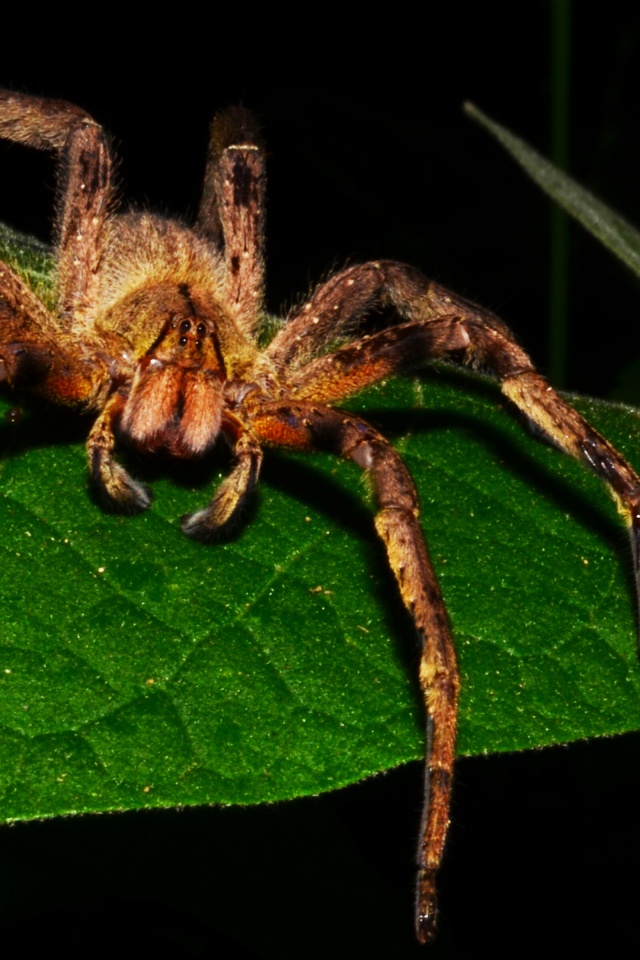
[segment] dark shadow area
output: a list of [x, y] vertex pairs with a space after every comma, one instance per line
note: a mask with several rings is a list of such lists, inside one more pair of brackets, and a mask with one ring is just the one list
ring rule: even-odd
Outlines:
[[[254, 22], [242, 12], [239, 30], [205, 29], [189, 16], [151, 18], [138, 33], [132, 17], [117, 34], [107, 19], [80, 42], [63, 17], [46, 34], [45, 52], [37, 55], [27, 44], [40, 21], [6, 30], [0, 86], [67, 99], [86, 108], [109, 132], [119, 154], [118, 191], [124, 202], [190, 218], [198, 208], [210, 118], [218, 109], [241, 101], [258, 115], [269, 151], [267, 304], [274, 312], [300, 300], [334, 266], [385, 256], [405, 261], [505, 318], [543, 373], [548, 371], [549, 263], [549, 202], [490, 138], [461, 113], [466, 98], [548, 155], [551, 141], [550, 4], [492, 6], [478, 3], [390, 9], [359, 14], [352, 36], [341, 18], [310, 8], [305, 23]], [[640, 850], [640, 740], [636, 734], [509, 756], [464, 759], [458, 763], [449, 844], [440, 879], [440, 933], [433, 947], [421, 950], [412, 938], [413, 860], [420, 813], [423, 771], [418, 763], [331, 795], [255, 809], [198, 809], [59, 819], [0, 828], [0, 912], [6, 957], [59, 953], [64, 957], [140, 956], [250, 958], [367, 957], [475, 960], [479, 957], [634, 957], [640, 944], [637, 873]], [[569, 172], [632, 222], [640, 224], [639, 13], [634, 5], [607, 8], [572, 4]], [[605, 396], [630, 378], [637, 397], [639, 280], [574, 223], [569, 228], [568, 389]], [[493, 429], [435, 410], [401, 415], [373, 409], [366, 416], [392, 440], [402, 428], [422, 433], [461, 428], [623, 555], [621, 527]], [[265, 460], [264, 479], [371, 543], [371, 570], [387, 586], [391, 582], [356, 470], [352, 494], [299, 462], [272, 453]], [[0, 144], [0, 220], [49, 240], [55, 199], [55, 162], [38, 151]], [[91, 420], [29, 403], [24, 413], [0, 424], [0, 446], [8, 455], [38, 446], [84, 442]], [[152, 485], [159, 478], [204, 490], [230, 462], [223, 450], [190, 465], [124, 455], [133, 473]], [[395, 636], [407, 636], [406, 618], [394, 592], [385, 603]]]
[[[258, 808], [202, 808], [64, 819], [1, 829], [0, 883], [5, 951], [13, 942], [25, 951], [56, 945], [69, 956], [138, 955], [143, 949], [161, 957], [324, 957], [328, 954], [415, 957], [426, 956], [412, 938], [413, 850], [418, 826], [423, 771], [417, 763], [333, 794]], [[450, 838], [440, 881], [440, 932], [428, 955], [437, 958], [475, 958], [481, 945], [495, 958], [510, 957], [525, 941], [532, 954], [557, 956], [576, 951], [592, 956], [611, 948], [616, 953], [632, 949], [640, 934], [635, 875], [640, 846], [636, 812], [640, 801], [640, 741], [637, 734], [533, 752], [462, 760], [458, 762]]]

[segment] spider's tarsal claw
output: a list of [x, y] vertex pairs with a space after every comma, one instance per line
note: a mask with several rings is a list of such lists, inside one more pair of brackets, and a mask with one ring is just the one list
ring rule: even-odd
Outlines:
[[416, 932], [418, 940], [423, 944], [430, 942], [434, 939], [436, 933], [437, 919], [437, 901], [435, 887], [435, 871], [427, 870], [420, 870], [418, 878], [418, 896], [416, 914]]

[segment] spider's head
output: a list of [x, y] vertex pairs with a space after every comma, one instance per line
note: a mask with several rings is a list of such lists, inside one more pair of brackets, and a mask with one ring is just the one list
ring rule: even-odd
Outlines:
[[152, 346], [139, 361], [124, 406], [120, 422], [120, 431], [129, 442], [143, 451], [153, 451], [162, 448], [177, 456], [191, 457], [203, 454], [213, 445], [220, 430], [222, 411], [222, 386], [225, 379], [225, 369], [217, 338], [215, 323], [198, 313], [191, 302], [186, 309], [172, 313]]

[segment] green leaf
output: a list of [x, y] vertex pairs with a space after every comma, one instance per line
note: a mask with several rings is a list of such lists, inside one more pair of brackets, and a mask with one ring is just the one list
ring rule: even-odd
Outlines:
[[521, 139], [483, 113], [474, 104], [466, 103], [465, 112], [492, 134], [540, 187], [633, 271], [636, 275], [640, 275], [640, 232], [626, 220], [573, 180]]
[[51, 251], [45, 244], [35, 238], [12, 230], [0, 223], [0, 260], [9, 265], [20, 274], [45, 303], [54, 306], [52, 293], [51, 270]]
[[[83, 443], [90, 424], [54, 409], [30, 404], [20, 420], [7, 396], [0, 407], [1, 626], [0, 631], [0, 818], [10, 820], [77, 812], [205, 803], [257, 803], [329, 790], [419, 757], [424, 751], [423, 718], [416, 678], [416, 643], [373, 529], [369, 495], [356, 465], [321, 455], [268, 454], [259, 496], [245, 529], [230, 543], [204, 547], [180, 533], [178, 518], [204, 504], [229, 466], [221, 452], [201, 464], [175, 464], [162, 460], [131, 461], [130, 468], [153, 486], [154, 502], [146, 514], [132, 519], [103, 513], [88, 493]], [[386, 433], [405, 458], [419, 488], [427, 537], [450, 612], [463, 676], [459, 750], [465, 754], [513, 750], [634, 729], [640, 725], [640, 688], [629, 559], [620, 523], [602, 485], [574, 462], [533, 439], [508, 411], [493, 382], [438, 365], [416, 380], [390, 380], [350, 404]], [[636, 463], [640, 422], [636, 410], [581, 399], [576, 405]]]

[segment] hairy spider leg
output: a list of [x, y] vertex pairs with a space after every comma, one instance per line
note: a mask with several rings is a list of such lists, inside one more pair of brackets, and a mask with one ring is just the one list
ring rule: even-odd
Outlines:
[[93, 121], [88, 119], [82, 125], [71, 130], [60, 155], [60, 171], [58, 179], [57, 256], [57, 290], [59, 311], [62, 319], [70, 317], [77, 328], [86, 314], [94, 308], [97, 300], [98, 270], [103, 249], [104, 229], [111, 199], [111, 160], [104, 131]]
[[265, 194], [266, 179], [264, 154], [253, 116], [242, 107], [233, 107], [216, 116], [212, 122], [203, 190], [197, 222], [200, 229], [224, 255], [226, 278], [225, 302], [231, 307], [239, 327], [249, 336], [255, 335], [263, 310]]
[[[490, 313], [423, 276], [417, 269], [389, 260], [349, 267], [319, 287], [308, 302], [276, 336], [268, 349], [276, 365], [286, 365], [284, 378], [294, 397], [329, 402], [341, 399], [388, 374], [415, 369], [431, 359], [448, 354], [462, 364], [487, 370], [498, 377], [504, 395], [520, 410], [535, 429], [560, 450], [581, 461], [606, 482], [630, 532], [637, 592], [640, 597], [640, 479], [621, 454], [538, 374], [529, 356], [519, 347], [508, 327]], [[352, 342], [318, 359], [308, 360], [330, 338], [335, 326], [348, 333], [351, 322], [376, 307], [390, 303], [406, 321]], [[310, 316], [318, 322], [309, 324]]]
[[68, 317], [77, 323], [83, 312], [93, 304], [96, 285], [96, 274], [101, 252], [102, 235], [111, 197], [111, 160], [105, 134], [97, 123], [84, 111], [66, 101], [43, 98], [0, 90], [0, 137], [32, 147], [57, 153], [59, 159], [57, 211], [55, 230], [57, 237], [57, 295], [61, 317]]
[[57, 270], [58, 295], [62, 306], [61, 319], [52, 315], [18, 275], [6, 264], [0, 264], [0, 314], [3, 326], [3, 341], [0, 354], [3, 377], [13, 386], [26, 385], [52, 400], [63, 404], [91, 408], [103, 400], [109, 375], [107, 366], [89, 332], [78, 333], [77, 315], [90, 303], [99, 255], [100, 234], [104, 223], [110, 178], [110, 160], [103, 132], [83, 110], [65, 102], [0, 91], [0, 137], [39, 149], [58, 153], [60, 161], [58, 180], [59, 199], [56, 226], [59, 240]]
[[371, 480], [377, 505], [375, 527], [384, 545], [405, 606], [414, 621], [421, 643], [420, 682], [426, 708], [428, 737], [424, 811], [418, 857], [419, 863], [416, 924], [419, 939], [424, 943], [433, 937], [436, 923], [436, 878], [442, 857], [448, 824], [450, 797], [455, 750], [455, 739], [459, 678], [450, 626], [440, 590], [431, 564], [418, 518], [418, 501], [414, 484], [401, 458], [385, 439], [365, 421], [326, 406], [313, 403], [262, 402], [258, 397], [252, 401], [252, 430], [265, 445], [314, 450], [325, 450], [352, 460], [366, 471]]
[[0, 381], [5, 381], [12, 387], [26, 387], [56, 402], [74, 406], [90, 406], [97, 396], [97, 385], [106, 373], [106, 364], [68, 332], [61, 331], [57, 320], [26, 284], [7, 264], [0, 262], [0, 326], [2, 330], [2, 341], [0, 345]]
[[[283, 378], [294, 401], [335, 402], [390, 374], [418, 368], [431, 359], [449, 354], [463, 364], [487, 369], [498, 377], [504, 395], [524, 414], [534, 429], [559, 449], [581, 461], [606, 482], [630, 531], [637, 593], [640, 597], [640, 479], [622, 456], [536, 372], [528, 355], [518, 346], [508, 328], [493, 315], [447, 290], [406, 265], [385, 261], [347, 268], [319, 287], [268, 348], [276, 364], [284, 367]], [[427, 778], [423, 826], [418, 854], [419, 871], [416, 924], [419, 938], [424, 941], [432, 936], [433, 924], [428, 903], [432, 893], [431, 848], [440, 857], [447, 827], [446, 808], [440, 799], [435, 800], [437, 811], [432, 820], [433, 790], [431, 773]], [[308, 360], [334, 336], [336, 327], [349, 334], [353, 320], [384, 304], [391, 304], [402, 318], [413, 318], [347, 344], [325, 355]], [[439, 716], [431, 713], [426, 692], [427, 714], [433, 726], [432, 744], [442, 736], [452, 738], [446, 750], [453, 749], [455, 718], [447, 719], [442, 731], [438, 729]], [[435, 580], [425, 601], [435, 603], [436, 614], [444, 613]], [[403, 589], [390, 548], [389, 559]], [[429, 643], [425, 645], [424, 664], [428, 664]]]
[[[309, 361], [346, 340], [354, 340], [358, 335], [360, 321], [378, 308], [392, 307], [401, 320], [425, 323], [438, 316], [448, 315], [452, 313], [448, 291], [429, 280], [418, 270], [402, 263], [384, 260], [365, 263], [348, 267], [317, 287], [308, 301], [291, 316], [264, 352], [273, 360], [287, 381], [292, 379], [291, 372], [298, 370]], [[361, 387], [356, 382], [353, 387], [347, 384], [343, 396]], [[498, 318], [493, 318], [495, 323], [503, 327]]]

